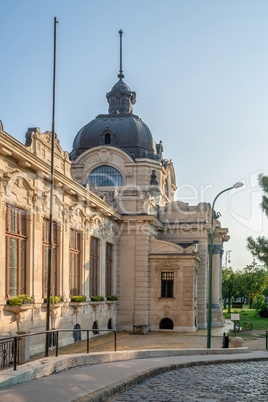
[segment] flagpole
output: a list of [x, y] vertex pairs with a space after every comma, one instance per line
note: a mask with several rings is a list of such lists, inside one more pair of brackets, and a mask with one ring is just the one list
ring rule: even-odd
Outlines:
[[[49, 242], [48, 255], [47, 278], [47, 298], [46, 321], [46, 331], [50, 331], [50, 307], [51, 285], [51, 276], [53, 265], [53, 207], [54, 185], [54, 160], [55, 138], [55, 90], [56, 68], [56, 26], [58, 22], [55, 16], [54, 19], [54, 46], [53, 69], [53, 88], [52, 111], [52, 122], [51, 145], [51, 159], [50, 182], [50, 204], [49, 227]], [[46, 333], [45, 354], [46, 358], [48, 356], [49, 344], [49, 333]]]

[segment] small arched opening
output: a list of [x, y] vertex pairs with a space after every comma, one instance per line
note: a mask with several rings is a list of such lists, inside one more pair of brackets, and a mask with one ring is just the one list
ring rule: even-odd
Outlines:
[[111, 144], [111, 134], [109, 133], [105, 133], [104, 140], [104, 142], [106, 145]]
[[159, 328], [160, 329], [170, 329], [168, 330], [172, 329], [173, 330], [174, 325], [172, 320], [168, 318], [164, 318], [160, 321]]
[[111, 317], [108, 321], [107, 328], [109, 329], [113, 329], [112, 323], [112, 319]]
[[81, 341], [81, 332], [80, 330], [81, 328], [79, 324], [76, 324], [74, 327], [73, 331], [73, 335], [74, 341], [75, 342]]
[[95, 335], [99, 334], [98, 327], [98, 322], [96, 321], [95, 320], [92, 327], [93, 331], [93, 335]]

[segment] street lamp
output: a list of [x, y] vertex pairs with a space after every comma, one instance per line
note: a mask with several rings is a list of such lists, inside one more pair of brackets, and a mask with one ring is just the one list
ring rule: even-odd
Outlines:
[[230, 190], [242, 187], [244, 185], [242, 182], [238, 182], [233, 185], [233, 186], [223, 190], [216, 196], [213, 202], [211, 210], [211, 229], [210, 238], [209, 259], [209, 268], [208, 289], [208, 310], [207, 331], [207, 348], [211, 348], [211, 340], [212, 318], [212, 271], [213, 249], [213, 235], [214, 213], [214, 206], [216, 201], [221, 194]]

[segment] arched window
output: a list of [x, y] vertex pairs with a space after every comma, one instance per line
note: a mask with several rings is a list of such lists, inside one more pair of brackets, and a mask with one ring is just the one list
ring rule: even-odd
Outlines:
[[116, 169], [112, 167], [107, 165], [103, 165], [93, 170], [89, 176], [87, 183], [91, 186], [95, 184], [100, 187], [105, 186], [123, 186], [124, 182], [123, 183], [123, 178], [119, 171]]
[[105, 137], [104, 142], [106, 144], [111, 144], [111, 134], [109, 133], [105, 133]]

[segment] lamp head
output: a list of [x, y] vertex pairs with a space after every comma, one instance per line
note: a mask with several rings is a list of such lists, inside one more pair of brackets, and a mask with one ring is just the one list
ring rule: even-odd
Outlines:
[[238, 182], [234, 184], [233, 187], [234, 188], [239, 188], [243, 186], [245, 184], [241, 182]]

